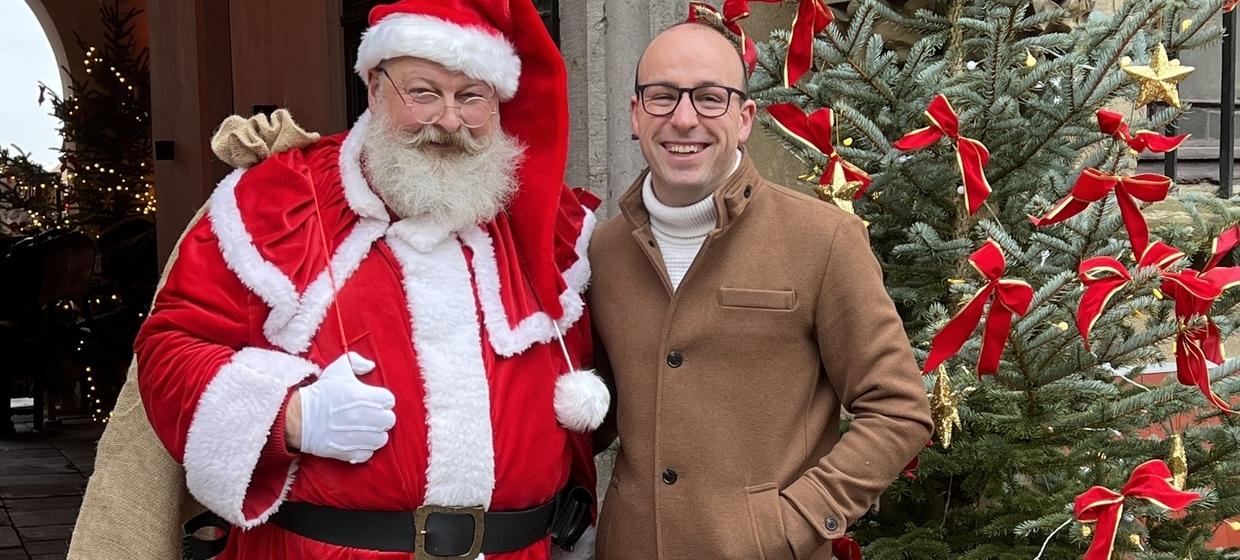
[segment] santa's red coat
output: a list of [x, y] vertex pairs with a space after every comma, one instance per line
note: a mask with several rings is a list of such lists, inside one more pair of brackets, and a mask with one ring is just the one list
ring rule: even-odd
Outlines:
[[[359, 164], [360, 138], [370, 119], [364, 116], [349, 135], [332, 136], [303, 149], [278, 154], [249, 170], [235, 172], [219, 184], [205, 217], [192, 225], [136, 343], [142, 397], [155, 432], [186, 471], [187, 486], [196, 499], [243, 530], [233, 530], [224, 558], [410, 558], [409, 554], [369, 552], [311, 541], [264, 521], [287, 499], [348, 509], [411, 511], [422, 505], [479, 506], [495, 511], [523, 509], [545, 503], [571, 479], [593, 490], [594, 472], [587, 437], [560, 426], [552, 403], [560, 374], [591, 362], [588, 317], [580, 294], [590, 274], [584, 251], [595, 218], [575, 201], [561, 203], [556, 256], [566, 287], [560, 299], [566, 314], [554, 322], [540, 310], [516, 257], [506, 217], [456, 233], [429, 222], [392, 221], [382, 202], [367, 186]], [[282, 412], [288, 396], [348, 349], [377, 362], [375, 370], [359, 379], [394, 392], [396, 421], [388, 444], [362, 465], [285, 451]], [[547, 559], [549, 540], [514, 553], [488, 555], [496, 559]], [[573, 364], [567, 364], [555, 337], [559, 326]]]

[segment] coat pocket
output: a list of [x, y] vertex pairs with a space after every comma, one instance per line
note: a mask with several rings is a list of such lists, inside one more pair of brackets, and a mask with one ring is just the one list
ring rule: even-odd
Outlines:
[[772, 290], [743, 288], [721, 287], [718, 294], [719, 304], [724, 307], [771, 310], [776, 311], [792, 311], [796, 306], [796, 293], [792, 290]]
[[785, 534], [781, 515], [779, 487], [773, 483], [746, 487], [746, 497], [753, 536], [758, 547], [759, 557], [763, 560], [792, 560], [793, 556]]

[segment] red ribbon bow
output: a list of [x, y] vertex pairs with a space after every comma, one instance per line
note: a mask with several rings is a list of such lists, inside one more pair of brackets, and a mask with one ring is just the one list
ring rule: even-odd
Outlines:
[[[833, 20], [833, 14], [823, 0], [800, 0], [797, 13], [791, 27], [791, 35], [783, 69], [783, 86], [792, 87], [812, 66], [814, 37], [823, 31]], [[755, 68], [757, 59], [753, 41], [746, 36], [738, 21], [750, 17], [749, 0], [724, 0], [722, 15], [711, 6], [698, 2], [691, 2], [689, 21], [697, 21], [694, 6], [702, 7], [716, 14], [727, 28], [742, 38], [742, 55], [751, 73]], [[752, 0], [765, 3], [779, 3], [784, 0]]]
[[820, 180], [821, 185], [831, 184], [837, 170], [842, 173], [847, 181], [860, 182], [861, 186], [853, 196], [853, 200], [861, 198], [872, 182], [871, 178], [865, 171], [846, 161], [838, 154], [832, 142], [832, 134], [834, 123], [833, 111], [829, 108], [821, 108], [807, 116], [800, 107], [792, 103], [782, 103], [767, 107], [768, 112], [783, 132], [806, 147], [818, 151], [828, 157], [828, 161]]
[[862, 550], [860, 546], [855, 540], [847, 536], [845, 536], [831, 541], [832, 556], [837, 560], [863, 560]]
[[1110, 560], [1114, 547], [1114, 542], [1126, 498], [1139, 498], [1169, 510], [1180, 511], [1199, 499], [1201, 494], [1177, 490], [1171, 483], [1173, 478], [1167, 465], [1162, 460], [1152, 460], [1137, 466], [1119, 494], [1102, 486], [1095, 486], [1076, 497], [1074, 507], [1075, 518], [1082, 523], [1096, 523], [1093, 540], [1083, 560]]
[[981, 320], [986, 303], [994, 296], [985, 327], [983, 341], [978, 363], [978, 374], [983, 375], [996, 373], [1002, 352], [1008, 338], [1013, 315], [1024, 315], [1030, 306], [1034, 293], [1032, 287], [1023, 281], [1001, 278], [1006, 269], [1006, 261], [998, 244], [994, 240], [989, 240], [969, 257], [969, 261], [989, 282], [975, 294], [974, 298], [934, 337], [923, 373], [929, 372], [958, 352]]
[[1061, 222], [1082, 212], [1091, 204], [1103, 199], [1112, 189], [1116, 194], [1116, 198], [1134, 253], [1143, 253], [1149, 241], [1148, 227], [1135, 199], [1151, 203], [1160, 201], [1166, 198], [1172, 183], [1171, 179], [1162, 175], [1147, 173], [1124, 177], [1106, 174], [1094, 168], [1088, 168], [1081, 173], [1068, 196], [1061, 200], [1042, 218], [1029, 217], [1036, 228]]
[[[1138, 268], [1157, 267], [1161, 272], [1161, 291], [1175, 301], [1175, 311], [1179, 328], [1176, 341], [1177, 380], [1182, 384], [1197, 387], [1212, 405], [1227, 413], [1235, 413], [1228, 403], [1214, 393], [1210, 384], [1207, 360], [1220, 364], [1223, 360], [1223, 346], [1217, 326], [1208, 315], [1212, 303], [1227, 289], [1240, 284], [1240, 267], [1215, 267], [1222, 257], [1234, 247], [1240, 238], [1240, 225], [1226, 231], [1214, 241], [1214, 256], [1201, 271], [1189, 269], [1178, 272], [1168, 272], [1169, 267], [1186, 256], [1183, 252], [1160, 241], [1150, 244], [1139, 258]], [[1085, 290], [1078, 308], [1077, 324], [1088, 350], [1090, 332], [1108, 301], [1132, 280], [1132, 276], [1119, 261], [1111, 257], [1093, 257], [1082, 261], [1079, 272]], [[1197, 316], [1205, 317], [1206, 323], [1204, 327], [1188, 328], [1188, 323]]]
[[[1221, 364], [1224, 360], [1222, 340], [1217, 326], [1208, 313], [1213, 303], [1225, 290], [1240, 285], [1240, 267], [1215, 267], [1218, 263], [1240, 240], [1240, 226], [1234, 226], [1223, 232], [1214, 242], [1212, 258], [1201, 271], [1187, 269], [1175, 274], [1165, 275], [1162, 290], [1175, 301], [1175, 310], [1179, 327], [1176, 344], [1177, 378], [1181, 384], [1197, 386], [1210, 403], [1225, 413], [1233, 414], [1237, 412], [1229, 403], [1216, 395], [1211, 388], [1207, 360]], [[1196, 317], [1205, 317], [1205, 326], [1190, 328], [1186, 325]]]
[[981, 142], [960, 135], [958, 117], [946, 98], [941, 93], [932, 99], [925, 113], [932, 126], [910, 132], [895, 142], [892, 146], [904, 151], [912, 151], [926, 148], [945, 136], [951, 139], [956, 145], [958, 166], [964, 183], [966, 204], [971, 215], [977, 212], [991, 192], [991, 188], [983, 171], [989, 160], [989, 151]]
[[747, 0], [726, 0], [724, 4], [723, 13], [711, 5], [701, 2], [690, 2], [686, 22], [693, 23], [719, 24], [738, 36], [740, 44], [740, 53], [749, 73], [753, 72], [757, 63], [756, 45], [740, 25], [739, 21], [749, 16]]
[[[1078, 307], [1077, 326], [1084, 340], [1085, 348], [1089, 350], [1089, 337], [1092, 329], [1105, 306], [1114, 295], [1132, 281], [1132, 276], [1120, 261], [1112, 257], [1091, 257], [1081, 262], [1079, 269], [1079, 277], [1085, 289]], [[1139, 257], [1138, 268], [1155, 267], [1164, 272], [1172, 265], [1184, 257], [1182, 252], [1160, 241], [1147, 247]]]
[[1131, 149], [1139, 153], [1147, 150], [1156, 153], [1165, 153], [1176, 149], [1191, 135], [1185, 134], [1172, 137], [1162, 135], [1152, 131], [1142, 130], [1138, 131], [1134, 134], [1130, 133], [1130, 129], [1123, 116], [1116, 112], [1100, 109], [1096, 114], [1100, 130], [1104, 133], [1125, 142]]

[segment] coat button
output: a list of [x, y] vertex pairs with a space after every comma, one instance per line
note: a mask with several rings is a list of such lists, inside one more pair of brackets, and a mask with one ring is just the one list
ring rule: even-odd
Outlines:
[[749, 198], [751, 196], [752, 192], [752, 187], [751, 185], [747, 185], [743, 193], [745, 198]]
[[675, 484], [678, 479], [678, 474], [673, 469], [669, 468], [662, 473], [662, 480], [665, 484], [670, 485]]
[[825, 528], [829, 531], [836, 531], [839, 527], [838, 521], [834, 518], [829, 517], [825, 521]]
[[674, 351], [669, 353], [666, 359], [668, 365], [673, 368], [679, 368], [683, 363], [683, 357], [678, 351]]

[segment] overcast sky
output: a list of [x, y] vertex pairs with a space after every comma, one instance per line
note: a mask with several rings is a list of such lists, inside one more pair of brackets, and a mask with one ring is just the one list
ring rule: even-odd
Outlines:
[[0, 145], [10, 149], [13, 144], [32, 154], [32, 158], [50, 169], [57, 164], [55, 148], [60, 145], [60, 138], [56, 131], [59, 121], [50, 115], [51, 109], [50, 103], [38, 104], [38, 83], [42, 81], [58, 93], [62, 92], [55, 56], [42, 28], [24, 0], [0, 0], [0, 85], [0, 139]]

